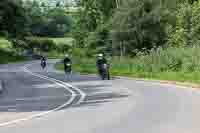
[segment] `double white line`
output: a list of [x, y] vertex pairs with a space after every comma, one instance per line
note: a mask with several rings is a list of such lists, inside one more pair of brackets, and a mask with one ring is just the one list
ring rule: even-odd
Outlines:
[[[11, 121], [3, 123], [0, 123], [0, 127], [7, 126], [13, 124], [17, 124], [21, 122], [30, 120], [35, 118], [44, 116], [56, 111], [57, 111], [65, 107], [70, 105], [71, 104], [72, 104], [76, 97], [76, 96], [80, 96], [81, 98], [74, 104], [79, 104], [83, 102], [86, 96], [86, 94], [78, 88], [62, 81], [52, 78], [46, 76], [31, 72], [28, 68], [29, 67], [35, 63], [33, 63], [31, 64], [25, 65], [23, 68], [24, 72], [26, 72], [33, 76], [43, 79], [47, 80], [56, 84], [61, 87], [65, 88], [67, 91], [71, 93], [71, 97], [70, 98], [67, 102], [60, 106], [55, 108], [56, 109], [51, 110], [41, 113], [29, 116], [29, 117], [24, 118]], [[76, 94], [77, 91], [80, 94]], [[73, 91], [74, 90], [76, 91]]]

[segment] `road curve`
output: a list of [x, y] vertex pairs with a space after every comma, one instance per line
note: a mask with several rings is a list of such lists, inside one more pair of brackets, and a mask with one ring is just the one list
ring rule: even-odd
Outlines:
[[[55, 132], [64, 133], [134, 133], [200, 133], [200, 127], [199, 125], [200, 121], [200, 92], [197, 90], [193, 90], [188, 88], [173, 86], [175, 85], [160, 84], [155, 82], [124, 79], [115, 79], [111, 81], [102, 81], [97, 78], [99, 77], [91, 76], [82, 76], [78, 74], [74, 74], [69, 82], [62, 73], [55, 72], [53, 68], [54, 61], [50, 62], [47, 70], [41, 70], [38, 63], [32, 65], [28, 68], [31, 72], [50, 77], [74, 86], [82, 91], [86, 95], [82, 102], [78, 104], [73, 104], [69, 107], [60, 109], [42, 117], [33, 119], [16, 124], [0, 127], [0, 132], [3, 133], [36, 133], [34, 132], [43, 133], [57, 133]], [[1, 107], [6, 103], [1, 103], [1, 101], [6, 101], [5, 99], [19, 98], [21, 96], [32, 99], [41, 99], [36, 102], [34, 101], [29, 102], [24, 100], [33, 106], [30, 107], [20, 106], [19, 110], [11, 112], [13, 114], [17, 115], [23, 113], [30, 115], [30, 113], [47, 111], [62, 103], [70, 99], [65, 96], [66, 90], [62, 89], [62, 88], [48, 82], [29, 75], [28, 77], [24, 72], [18, 73], [4, 74], [4, 77], [0, 76], [0, 79], [5, 78], [10, 79], [17, 84], [20, 85], [20, 94], [18, 88], [14, 88], [12, 84], [7, 85], [7, 92], [1, 96], [0, 95], [0, 114], [10, 113], [8, 109], [2, 110]], [[19, 68], [25, 64], [11, 64], [13, 65], [0, 66], [0, 70]], [[46, 102], [42, 97], [48, 97]], [[73, 92], [78, 93], [76, 89]], [[70, 95], [68, 91], [67, 95]], [[12, 93], [8, 92], [15, 91]]]

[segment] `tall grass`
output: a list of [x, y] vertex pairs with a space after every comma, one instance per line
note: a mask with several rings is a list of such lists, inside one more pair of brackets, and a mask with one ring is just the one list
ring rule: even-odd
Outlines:
[[162, 49], [162, 48], [155, 50], [154, 50], [148, 55], [139, 57], [134, 59], [134, 63], [138, 65], [134, 65], [134, 69], [138, 70], [136, 71], [155, 72], [164, 72], [168, 71], [177, 72], [181, 71], [184, 72], [189, 72], [200, 71], [200, 47], [198, 46], [193, 46], [195, 47], [190, 47], [172, 48]]

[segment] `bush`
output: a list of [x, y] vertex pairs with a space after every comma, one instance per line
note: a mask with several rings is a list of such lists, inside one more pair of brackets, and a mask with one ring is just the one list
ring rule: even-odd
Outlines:
[[25, 49], [28, 49], [29, 48], [27, 43], [23, 40], [17, 39], [12, 39], [11, 41], [12, 47], [18, 55], [19, 54]]
[[67, 44], [63, 43], [59, 43], [59, 45], [58, 43], [56, 48], [57, 52], [61, 53], [65, 53], [70, 51], [71, 47], [70, 45], [66, 43]]
[[56, 45], [53, 40], [52, 40], [44, 39], [46, 40], [41, 40], [40, 43], [40, 50], [44, 52], [46, 52], [50, 51], [55, 50], [56, 46]]
[[7, 31], [0, 31], [0, 37], [7, 38], [9, 37], [9, 35]]

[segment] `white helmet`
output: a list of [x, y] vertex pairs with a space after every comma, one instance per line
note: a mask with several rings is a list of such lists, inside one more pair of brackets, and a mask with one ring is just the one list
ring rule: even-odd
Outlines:
[[98, 53], [98, 57], [103, 57], [103, 54], [101, 52], [99, 55]]
[[67, 54], [65, 54], [65, 57], [68, 58], [70, 56]]

